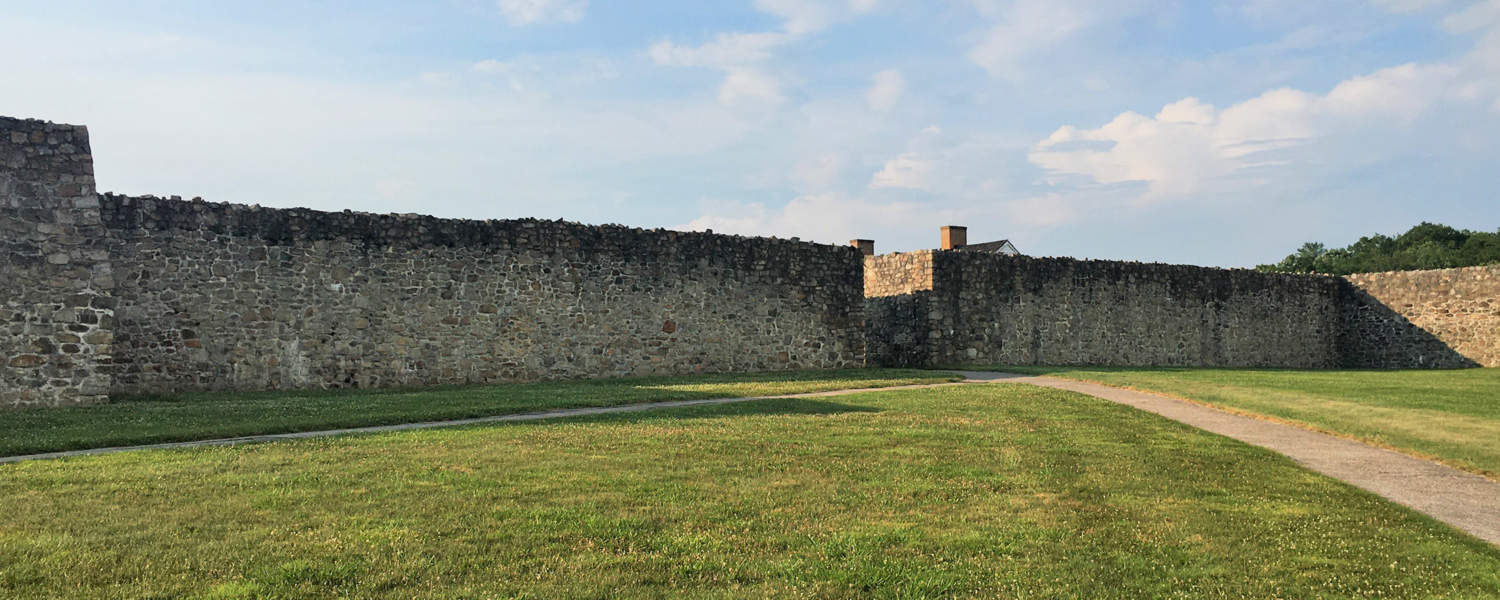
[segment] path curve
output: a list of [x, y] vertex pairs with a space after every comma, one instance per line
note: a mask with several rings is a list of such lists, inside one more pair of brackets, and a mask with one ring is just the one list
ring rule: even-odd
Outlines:
[[1492, 544], [1500, 546], [1500, 483], [1448, 466], [1331, 435], [1233, 413], [1156, 394], [1060, 378], [1002, 373], [960, 371], [968, 380], [1028, 384], [1085, 394], [1161, 415], [1172, 420], [1286, 455], [1305, 467], [1405, 505]]

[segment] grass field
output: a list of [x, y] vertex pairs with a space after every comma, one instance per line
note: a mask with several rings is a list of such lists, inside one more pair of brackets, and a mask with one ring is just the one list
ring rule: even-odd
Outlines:
[[834, 398], [766, 401], [572, 420], [321, 439], [226, 448], [137, 452], [0, 466], [0, 597], [424, 598], [687, 597], [1362, 598], [1491, 598], [1500, 596], [1500, 551], [1412, 512], [1299, 467], [1284, 457], [1088, 396], [1027, 386], [992, 385], [864, 393]]
[[343, 390], [300, 392], [192, 393], [84, 407], [0, 410], [0, 456], [89, 448], [467, 418], [567, 408], [592, 407], [676, 400], [773, 395], [949, 381], [959, 378], [944, 372], [887, 369], [838, 370], [590, 380], [412, 390]]
[[1323, 371], [1142, 368], [1001, 367], [995, 370], [1049, 375], [1158, 392], [1247, 413], [1267, 416], [1433, 458], [1452, 466], [1496, 478], [1500, 476], [1500, 368], [1436, 371]]

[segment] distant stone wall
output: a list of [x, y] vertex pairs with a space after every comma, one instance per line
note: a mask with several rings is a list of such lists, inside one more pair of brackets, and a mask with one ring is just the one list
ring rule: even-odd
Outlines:
[[[894, 297], [867, 299], [872, 318], [871, 353], [932, 365], [987, 364], [1267, 367], [1331, 368], [1340, 362], [1336, 341], [1341, 324], [1339, 281], [1331, 277], [1282, 275], [1186, 266], [1050, 258], [1044, 259], [951, 251], [932, 252], [932, 291], [912, 293], [906, 305]], [[918, 321], [913, 325], [891, 326], [877, 322], [882, 313]], [[906, 350], [904, 339], [921, 339], [919, 357]], [[925, 337], [911, 331], [925, 329]]]
[[866, 297], [883, 297], [914, 293], [921, 290], [931, 290], [933, 283], [933, 251], [923, 250], [906, 253], [895, 253], [877, 256], [865, 256], [864, 261], [864, 291]]
[[1383, 368], [1450, 368], [1480, 366], [1500, 367], [1500, 265], [1437, 270], [1360, 274], [1348, 276], [1347, 300], [1345, 304], [1345, 333], [1340, 345], [1344, 350], [1342, 365], [1350, 367]]
[[105, 195], [101, 202], [119, 284], [115, 393], [136, 394], [193, 390], [403, 386], [613, 376], [862, 366], [864, 357], [860, 254], [853, 248], [779, 240], [531, 220], [469, 221], [426, 217], [323, 212]]
[[87, 130], [82, 127], [0, 117], [0, 279], [5, 289], [0, 298], [0, 407], [91, 403], [104, 400], [109, 389], [113, 318], [112, 277], [100, 221]]

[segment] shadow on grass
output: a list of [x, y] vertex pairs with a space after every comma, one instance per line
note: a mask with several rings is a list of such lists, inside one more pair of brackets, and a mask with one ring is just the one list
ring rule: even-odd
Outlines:
[[[543, 381], [401, 386], [376, 388], [353, 388], [241, 391], [225, 390], [135, 394], [112, 394], [107, 404], [73, 408], [89, 408], [137, 403], [211, 403], [232, 401], [317, 400], [362, 400], [381, 397], [422, 395], [443, 396], [505, 395], [530, 392], [560, 392], [578, 389], [605, 388], [614, 391], [629, 388], [640, 390], [689, 392], [693, 386], [831, 381], [850, 378], [899, 377], [925, 371], [914, 369], [852, 369], [771, 371], [740, 373], [715, 373], [545, 380]], [[706, 392], [704, 397], [723, 397], [721, 392], [718, 396]]]
[[500, 422], [491, 424], [478, 424], [473, 427], [484, 427], [498, 424], [509, 425], [590, 424], [632, 424], [693, 419], [735, 418], [753, 416], [823, 416], [854, 413], [879, 413], [880, 409], [869, 406], [855, 405], [808, 398], [777, 398], [733, 402], [729, 403], [653, 409], [541, 420]]
[[563, 381], [411, 390], [351, 390], [186, 394], [81, 407], [37, 408], [0, 411], [0, 456], [98, 448], [464, 419], [580, 408], [593, 408], [662, 402], [760, 396], [861, 387], [879, 387], [909, 382], [930, 383], [935, 373], [918, 371], [855, 369], [814, 372], [792, 372]]
[[[636, 408], [632, 410], [620, 410], [628, 407], [607, 407], [603, 410], [619, 410], [609, 413], [524, 420], [503, 420], [447, 426], [442, 425], [383, 431], [351, 431], [319, 437], [357, 437], [373, 435], [405, 434], [439, 430], [477, 430], [504, 426], [547, 427], [562, 425], [628, 425], [658, 422], [715, 419], [729, 419], [756, 416], [823, 416], [854, 413], [881, 413], [877, 408], [802, 398], [775, 398], [756, 400], [740, 400], [726, 403], [659, 408]], [[255, 439], [242, 440], [228, 445], [243, 445], [292, 442], [316, 438]], [[180, 440], [190, 444], [197, 440]]]

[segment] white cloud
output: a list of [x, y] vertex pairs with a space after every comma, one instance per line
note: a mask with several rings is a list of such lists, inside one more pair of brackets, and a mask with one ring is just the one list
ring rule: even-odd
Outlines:
[[679, 45], [669, 41], [660, 41], [652, 45], [648, 52], [654, 62], [658, 65], [715, 68], [724, 71], [725, 77], [718, 90], [718, 99], [724, 106], [772, 106], [780, 104], [784, 99], [779, 80], [762, 69], [754, 66], [771, 58], [773, 49], [794, 39], [791, 35], [775, 32], [756, 33], [721, 33], [712, 41], [696, 47]]
[[651, 46], [648, 52], [655, 64], [673, 66], [730, 68], [768, 60], [772, 55], [772, 50], [791, 41], [792, 37], [786, 34], [774, 32], [755, 33], [720, 33], [711, 41], [698, 46], [686, 46], [667, 41], [659, 41]]
[[780, 104], [784, 99], [779, 78], [763, 66], [750, 67], [772, 60], [776, 49], [823, 30], [835, 23], [874, 9], [877, 5], [877, 0], [755, 0], [757, 10], [777, 16], [782, 20], [781, 31], [719, 33], [710, 41], [698, 46], [686, 46], [667, 40], [656, 41], [647, 50], [655, 64], [667, 66], [708, 67], [725, 70], [725, 78], [720, 87], [718, 96], [722, 104], [729, 106], [745, 106], [750, 99], [763, 106]]
[[824, 2], [801, 0], [756, 0], [756, 9], [773, 14], [783, 19], [783, 30], [793, 34], [803, 34], [818, 31], [827, 27], [834, 19], [834, 7]]
[[1391, 12], [1400, 13], [1419, 12], [1447, 4], [1447, 0], [1372, 0], [1370, 1], [1378, 7]]
[[718, 99], [721, 104], [728, 106], [742, 106], [750, 104], [779, 104], [784, 100], [779, 83], [775, 78], [751, 69], [732, 69], [728, 73], [718, 92]]
[[783, 31], [797, 35], [819, 32], [837, 22], [858, 14], [865, 13], [877, 8], [877, 0], [756, 0], [755, 5], [758, 10], [775, 15], [783, 20]]
[[820, 191], [824, 191], [833, 186], [842, 175], [846, 166], [845, 158], [837, 154], [825, 154], [801, 161], [793, 169], [793, 181], [804, 188]]
[[588, 4], [587, 0], [497, 0], [497, 4], [501, 12], [512, 25], [519, 26], [545, 22], [558, 22], [569, 23], [581, 20], [585, 15]]
[[[1281, 173], [1309, 166], [1289, 161], [1282, 152], [1346, 136], [1357, 137], [1371, 131], [1398, 128], [1424, 116], [1438, 103], [1464, 102], [1459, 85], [1464, 81], [1458, 68], [1448, 65], [1419, 65], [1409, 64], [1346, 80], [1323, 96], [1291, 89], [1274, 90], [1221, 110], [1191, 97], [1166, 106], [1153, 118], [1127, 111], [1097, 129], [1061, 128], [1035, 146], [1029, 158], [1059, 181], [1073, 175], [1102, 184], [1141, 182], [1149, 189], [1139, 200], [1146, 202], [1222, 189], [1224, 181], [1233, 180], [1240, 188], [1262, 182], [1267, 170]], [[1346, 149], [1339, 153], [1324, 153], [1318, 159], [1326, 166], [1340, 161], [1355, 163], [1369, 152], [1394, 149]]]
[[1458, 69], [1448, 65], [1424, 65], [1408, 64], [1382, 70], [1370, 75], [1352, 78], [1337, 85], [1324, 99], [1327, 111], [1338, 116], [1376, 115], [1408, 119], [1418, 115], [1430, 105], [1451, 93], [1450, 86], [1457, 82]]
[[1116, 0], [1109, 2], [1095, 2], [1080, 0], [972, 0], [980, 13], [994, 16], [994, 23], [986, 34], [967, 54], [970, 59], [993, 76], [1016, 79], [1021, 76], [1023, 61], [1040, 51], [1057, 45], [1075, 37], [1084, 30], [1134, 14], [1143, 8], [1143, 4], [1135, 0]]
[[1485, 0], [1476, 3], [1460, 11], [1447, 16], [1444, 20], [1444, 26], [1451, 31], [1457, 33], [1465, 33], [1479, 31], [1496, 27], [1500, 22], [1500, 0]]
[[903, 154], [886, 162], [881, 170], [874, 174], [870, 183], [870, 188], [897, 188], [923, 190], [928, 188], [933, 168], [933, 163], [914, 154]]
[[470, 67], [472, 71], [483, 73], [501, 73], [508, 72], [512, 67], [512, 64], [494, 59], [486, 59], [473, 63]]
[[888, 69], [878, 72], [873, 76], [871, 88], [866, 92], [866, 99], [869, 106], [877, 112], [885, 112], [890, 110], [905, 92], [905, 83], [902, 75], [897, 69]]

